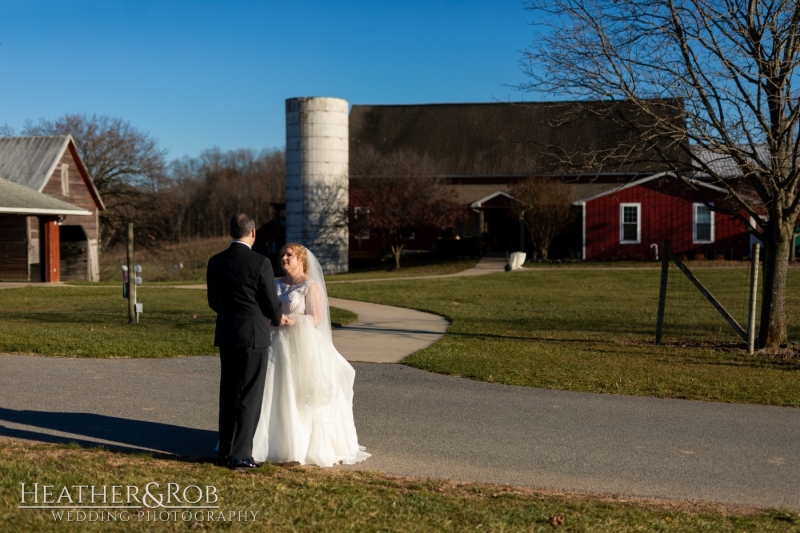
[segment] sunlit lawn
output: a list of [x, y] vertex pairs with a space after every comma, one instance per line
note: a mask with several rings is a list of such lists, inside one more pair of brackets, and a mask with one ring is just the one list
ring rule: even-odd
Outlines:
[[[800, 406], [800, 361], [789, 349], [782, 359], [763, 355], [748, 356], [725, 322], [679, 274], [671, 276], [665, 346], [653, 346], [659, 277], [659, 270], [608, 270], [563, 268], [552, 270], [535, 270], [465, 278], [418, 279], [364, 283], [330, 284], [331, 296], [409, 307], [444, 315], [453, 321], [444, 338], [406, 359], [405, 364], [432, 371], [492, 382], [566, 390], [793, 406]], [[0, 351], [83, 357], [154, 357], [213, 354], [214, 313], [207, 307], [204, 290], [176, 289], [144, 285], [139, 293], [145, 312], [139, 325], [127, 325], [126, 303], [117, 287], [32, 287], [0, 291]], [[747, 294], [747, 268], [704, 270], [699, 274], [742, 324], [746, 324]], [[788, 293], [791, 340], [800, 336], [800, 270], [791, 270]], [[335, 309], [332, 321], [345, 323], [356, 318]], [[720, 350], [715, 344], [729, 345]]]
[[[475, 277], [332, 285], [328, 289], [333, 296], [413, 308], [443, 315], [453, 322], [443, 339], [404, 360], [404, 364], [431, 371], [492, 382], [566, 390], [794, 406], [800, 406], [800, 359], [779, 360], [765, 356], [748, 356], [743, 349], [719, 349], [696, 347], [699, 329], [708, 332], [708, 340], [714, 341], [723, 329], [725, 342], [731, 341], [726, 324], [695, 290], [687, 290], [680, 277], [672, 279], [667, 329], [669, 346], [653, 346], [659, 279], [659, 270], [606, 270], [565, 268], [553, 270], [515, 272]], [[746, 269], [734, 273], [745, 281], [730, 307], [746, 320]], [[705, 271], [703, 276], [712, 287], [715, 276], [724, 282], [732, 272], [722, 269]], [[790, 323], [800, 326], [800, 301], [795, 297], [791, 303]], [[791, 271], [790, 291], [794, 294], [800, 280], [800, 271]]]
[[[706, 505], [694, 503], [635, 500], [541, 491], [484, 484], [466, 484], [419, 478], [400, 478], [374, 473], [304, 467], [263, 466], [252, 472], [237, 473], [205, 463], [188, 462], [60, 445], [22, 443], [0, 439], [0, 530], [16, 533], [78, 531], [198, 531], [356, 531], [451, 532], [474, 531], [527, 532], [571, 531], [613, 533], [651, 531], [684, 533], [689, 532], [798, 532], [798, 512]], [[58, 497], [63, 486], [110, 487], [114, 485], [144, 487], [152, 481], [160, 486], [151, 486], [152, 493], [165, 492], [167, 482], [183, 486], [213, 487], [219, 498], [213, 521], [208, 521], [208, 510], [185, 517], [185, 509], [178, 510], [175, 520], [139, 521], [137, 510], [128, 510], [128, 522], [121, 521], [119, 509], [114, 515], [117, 521], [85, 520], [68, 522], [65, 510], [60, 521], [55, 521], [51, 510], [19, 509], [21, 483], [31, 484], [52, 485]], [[559, 515], [564, 525], [554, 529], [549, 520]], [[238, 521], [239, 511], [247, 512], [248, 522]], [[225, 521], [219, 521], [220, 512], [224, 513]]]
[[[144, 311], [138, 324], [129, 324], [127, 317], [127, 300], [122, 298], [121, 289], [92, 286], [66, 287], [33, 286], [24, 288], [0, 290], [0, 352], [78, 357], [159, 357], [213, 354], [218, 352], [213, 345], [215, 314], [207, 305], [205, 290], [187, 289], [174, 289], [143, 285], [138, 292], [138, 300], [144, 303]], [[332, 308], [331, 318], [334, 323], [345, 324], [358, 318], [351, 312]]]

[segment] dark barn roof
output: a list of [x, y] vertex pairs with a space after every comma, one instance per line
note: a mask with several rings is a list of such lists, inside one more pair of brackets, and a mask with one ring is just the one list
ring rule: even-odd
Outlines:
[[[651, 149], [629, 150], [643, 139], [642, 129], [654, 130], [656, 121], [637, 112], [630, 102], [595, 102], [530, 103], [431, 104], [421, 105], [353, 105], [350, 115], [350, 149], [351, 167], [362, 153], [372, 150], [382, 153], [408, 150], [439, 163], [443, 175], [549, 175], [582, 172], [597, 173], [666, 171], [663, 158]], [[680, 99], [651, 100], [659, 116], [665, 118], [657, 128], [681, 132], [685, 130]], [[659, 145], [671, 160], [682, 161], [685, 156], [664, 137], [659, 139]]]

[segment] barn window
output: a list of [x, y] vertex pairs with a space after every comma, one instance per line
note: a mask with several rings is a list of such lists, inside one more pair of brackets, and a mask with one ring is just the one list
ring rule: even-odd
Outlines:
[[69, 165], [65, 163], [61, 165], [61, 180], [62, 196], [69, 196]]
[[640, 203], [624, 203], [620, 205], [620, 243], [640, 243]]
[[714, 241], [714, 221], [713, 212], [705, 205], [701, 203], [694, 203], [693, 243], [710, 243]]

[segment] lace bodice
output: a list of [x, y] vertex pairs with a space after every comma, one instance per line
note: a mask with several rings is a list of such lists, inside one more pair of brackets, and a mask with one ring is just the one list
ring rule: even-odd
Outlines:
[[282, 313], [286, 315], [301, 315], [306, 314], [306, 296], [310, 286], [315, 282], [312, 280], [307, 280], [298, 284], [293, 285], [284, 282], [280, 279], [275, 281], [278, 296], [281, 303]]

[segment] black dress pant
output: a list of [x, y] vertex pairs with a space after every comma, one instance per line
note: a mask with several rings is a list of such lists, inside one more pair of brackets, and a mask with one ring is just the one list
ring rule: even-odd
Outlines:
[[219, 436], [220, 441], [218, 453], [220, 457], [230, 457], [238, 459], [250, 458], [252, 454], [253, 439], [261, 413], [267, 365], [267, 348], [258, 348], [220, 347], [221, 375], [220, 383]]

